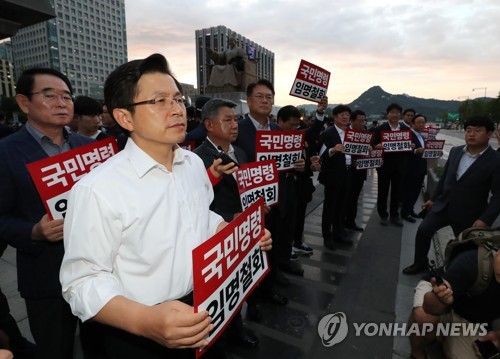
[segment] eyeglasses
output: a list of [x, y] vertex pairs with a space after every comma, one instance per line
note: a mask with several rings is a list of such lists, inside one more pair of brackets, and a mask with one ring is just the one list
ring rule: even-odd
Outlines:
[[62, 99], [65, 103], [69, 104], [73, 104], [74, 100], [73, 96], [67, 93], [62, 94], [58, 94], [54, 91], [40, 91], [36, 92], [29, 93], [32, 95], [40, 94], [46, 102], [50, 103], [54, 103], [58, 98]]
[[189, 97], [179, 96], [174, 97], [170, 99], [169, 97], [165, 96], [159, 96], [152, 99], [129, 104], [124, 107], [131, 107], [140, 105], [151, 104], [160, 110], [168, 110], [172, 108], [176, 104], [185, 108], [191, 106], [191, 101]]
[[274, 98], [275, 97], [271, 95], [267, 95], [257, 94], [258, 95], [254, 95], [252, 96], [260, 101], [264, 100], [264, 99], [268, 101], [272, 101]]

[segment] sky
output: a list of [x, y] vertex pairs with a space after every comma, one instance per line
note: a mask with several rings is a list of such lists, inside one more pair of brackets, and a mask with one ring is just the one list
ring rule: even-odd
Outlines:
[[290, 0], [125, 0], [129, 60], [143, 58], [155, 52], [165, 55], [179, 81], [197, 86], [196, 73], [195, 30], [218, 25], [223, 25], [263, 46], [275, 54], [275, 105], [302, 104], [308, 101], [289, 95], [301, 58], [332, 72], [328, 89], [329, 103], [350, 103], [370, 87], [379, 85], [388, 93], [446, 100], [461, 100], [481, 98], [485, 95], [497, 98], [500, 87], [500, 0], [494, 0]]

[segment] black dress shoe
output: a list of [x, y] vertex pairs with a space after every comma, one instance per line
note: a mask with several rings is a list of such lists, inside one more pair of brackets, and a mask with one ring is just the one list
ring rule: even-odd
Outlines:
[[248, 319], [258, 323], [262, 321], [263, 317], [263, 315], [259, 305], [257, 304], [251, 304], [253, 305], [248, 305], [247, 312], [247, 317]]
[[428, 265], [426, 264], [415, 264], [415, 263], [403, 269], [402, 273], [406, 275], [413, 275], [427, 272], [428, 268]]
[[282, 306], [286, 305], [288, 302], [288, 298], [284, 296], [277, 293], [271, 292], [266, 297], [268, 301], [272, 303], [277, 305]]
[[282, 263], [280, 266], [281, 270], [283, 270], [285, 272], [293, 275], [302, 276], [304, 272], [303, 268], [301, 267], [299, 263], [288, 261], [289, 262]]
[[323, 242], [325, 243], [324, 244], [325, 248], [326, 248], [333, 251], [337, 249], [336, 248], [333, 240], [327, 240]]
[[381, 217], [380, 220], [380, 224], [386, 226], [387, 226], [389, 222], [388, 223], [388, 218], [386, 217]]
[[257, 347], [259, 343], [259, 339], [252, 333], [249, 332], [245, 330], [243, 330], [243, 331], [239, 333], [232, 338], [230, 339], [234, 340], [234, 343], [240, 346], [249, 348], [253, 348]]
[[336, 236], [338, 237], [334, 237], [333, 240], [336, 244], [337, 243], [348, 245], [352, 245], [353, 243], [353, 241], [345, 236]]
[[356, 223], [351, 223], [353, 224], [347, 224], [346, 223], [345, 228], [355, 231], [363, 232], [364, 230], [363, 228], [356, 225]]
[[420, 217], [419, 215], [414, 212], [412, 212], [411, 211], [410, 216], [416, 219], [419, 219]]
[[404, 220], [409, 222], [412, 223], [416, 223], [416, 219], [414, 218], [410, 215], [406, 216], [403, 217]]
[[402, 227], [403, 225], [403, 223], [399, 217], [391, 217], [390, 222], [395, 225], [399, 227]]

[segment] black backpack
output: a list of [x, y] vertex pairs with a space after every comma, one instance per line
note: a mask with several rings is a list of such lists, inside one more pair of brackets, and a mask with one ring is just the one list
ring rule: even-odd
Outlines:
[[472, 296], [481, 294], [488, 286], [493, 276], [494, 271], [493, 266], [495, 254], [500, 248], [500, 228], [486, 228], [472, 227], [465, 230], [455, 239], [450, 240], [447, 244], [445, 250], [445, 265], [449, 264], [452, 259], [462, 251], [478, 248], [478, 272], [476, 280], [472, 288], [468, 290], [467, 294]]

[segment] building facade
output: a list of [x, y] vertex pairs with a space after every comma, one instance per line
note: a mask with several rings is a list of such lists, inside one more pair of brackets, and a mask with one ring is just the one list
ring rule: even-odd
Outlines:
[[50, 0], [57, 18], [42, 23], [36, 24], [20, 30], [15, 36], [11, 37], [14, 65], [17, 78], [25, 69], [36, 66], [54, 68], [66, 74], [72, 83], [76, 95], [86, 95], [98, 99], [102, 99], [105, 79], [113, 69], [127, 61], [127, 50], [125, 8], [125, 0]]
[[207, 55], [205, 48], [209, 48], [217, 52], [223, 52], [229, 48], [228, 39], [232, 35], [236, 38], [238, 47], [244, 49], [250, 59], [254, 59], [257, 63], [257, 79], [267, 79], [274, 84], [274, 53], [251, 40], [243, 36], [224, 26], [220, 25], [219, 26], [207, 28], [195, 31], [196, 62], [197, 68], [197, 84], [200, 94], [205, 94], [209, 82], [210, 72], [210, 68], [213, 63]]
[[0, 97], [4, 97], [9, 98], [15, 96], [15, 84], [13, 66], [12, 59], [12, 55], [10, 42], [0, 43]]

